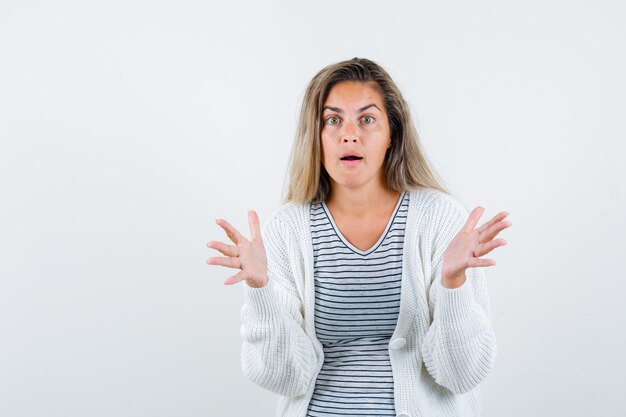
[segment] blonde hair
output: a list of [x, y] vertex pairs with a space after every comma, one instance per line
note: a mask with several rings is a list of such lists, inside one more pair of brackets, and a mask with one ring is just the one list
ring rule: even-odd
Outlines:
[[295, 138], [289, 159], [288, 180], [283, 202], [321, 202], [326, 200], [330, 193], [330, 176], [323, 166], [321, 159], [321, 135], [323, 106], [332, 87], [341, 81], [356, 81], [374, 84], [379, 89], [388, 118], [392, 145], [385, 156], [384, 167], [387, 188], [396, 191], [401, 191], [425, 187], [438, 189], [448, 193], [441, 179], [430, 166], [420, 145], [420, 140], [412, 120], [409, 106], [402, 96], [398, 88], [387, 72], [371, 59], [355, 58], [326, 66], [315, 75], [306, 89], [301, 108]]

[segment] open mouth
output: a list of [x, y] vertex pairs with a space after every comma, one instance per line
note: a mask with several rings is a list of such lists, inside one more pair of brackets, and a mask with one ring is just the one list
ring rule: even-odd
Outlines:
[[361, 160], [362, 158], [363, 157], [353, 156], [345, 156], [347, 157], [342, 157], [341, 160]]

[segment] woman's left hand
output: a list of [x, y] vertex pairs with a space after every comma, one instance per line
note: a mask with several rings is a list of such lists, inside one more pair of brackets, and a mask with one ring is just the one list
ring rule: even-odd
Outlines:
[[496, 264], [495, 260], [479, 258], [494, 249], [507, 243], [503, 238], [493, 240], [499, 232], [511, 226], [510, 222], [502, 220], [510, 214], [506, 212], [501, 212], [475, 230], [476, 224], [484, 212], [484, 208], [476, 206], [470, 214], [465, 224], [448, 246], [444, 254], [442, 269], [442, 286], [449, 288], [457, 288], [465, 282], [465, 269], [472, 267], [492, 266]]

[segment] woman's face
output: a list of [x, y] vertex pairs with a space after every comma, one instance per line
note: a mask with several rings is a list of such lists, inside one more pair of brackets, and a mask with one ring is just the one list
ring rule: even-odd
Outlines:
[[[330, 175], [332, 186], [340, 185], [350, 187], [358, 187], [372, 183], [384, 184], [384, 176], [383, 165], [385, 154], [390, 145], [390, 130], [387, 116], [382, 99], [375, 85], [363, 82], [345, 81], [337, 84], [332, 87], [324, 104], [323, 111], [323, 126], [321, 134], [322, 164]], [[360, 157], [360, 159], [351, 158], [345, 160], [346, 156]]]

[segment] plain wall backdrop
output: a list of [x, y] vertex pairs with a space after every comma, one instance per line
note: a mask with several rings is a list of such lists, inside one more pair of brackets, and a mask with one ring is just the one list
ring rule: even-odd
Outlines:
[[222, 285], [234, 270], [205, 264], [217, 252], [205, 247], [209, 240], [228, 241], [215, 219], [226, 218], [248, 237], [247, 210], [256, 209], [262, 222], [279, 206], [300, 101], [308, 81], [325, 65], [357, 56], [373, 59], [390, 72], [414, 110], [415, 122], [428, 156], [453, 193], [469, 211], [478, 204], [487, 208], [479, 224], [506, 209], [513, 226], [501, 234], [509, 243], [491, 253], [498, 264], [486, 270], [499, 351], [496, 367], [482, 385], [485, 417], [624, 416], [626, 284], [624, 268], [626, 191], [625, 146], [626, 7], [619, 1], [416, 1], [215, 2], [205, 1], [4, 1], [0, 5], [0, 415], [9, 417], [186, 416], [273, 416], [278, 397], [244, 380], [240, 368], [242, 287]]

